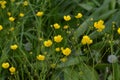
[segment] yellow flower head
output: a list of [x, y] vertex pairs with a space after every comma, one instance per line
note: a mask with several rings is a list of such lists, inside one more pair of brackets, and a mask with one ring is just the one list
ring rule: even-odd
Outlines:
[[58, 47], [54, 49], [56, 50], [54, 51], [59, 52], [60, 50], [60, 48]]
[[52, 67], [50, 68], [55, 68], [56, 67], [56, 63], [55, 65], [54, 63], [50, 65]]
[[70, 48], [66, 48], [62, 50], [62, 53], [66, 56], [70, 55], [71, 53], [71, 49]]
[[7, 15], [10, 16], [11, 16], [11, 12], [7, 12]]
[[59, 60], [62, 62], [66, 62], [67, 61], [67, 57], [64, 57]]
[[68, 29], [69, 27], [70, 26], [66, 25], [62, 28], [64, 29]]
[[71, 16], [69, 15], [67, 15], [63, 17], [65, 21], [70, 21], [71, 20]]
[[9, 70], [11, 74], [15, 73], [16, 69], [15, 67], [10, 67]]
[[64, 38], [60, 35], [56, 35], [58, 36], [54, 36], [54, 41], [58, 43], [62, 41], [63, 39]]
[[15, 19], [14, 17], [9, 17], [9, 21], [13, 22]]
[[15, 0], [10, 0], [11, 2], [15, 2]]
[[6, 8], [6, 4], [7, 2], [3, 0], [4, 1], [0, 1], [1, 7], [2, 9]]
[[6, 63], [2, 63], [2, 68], [6, 69], [9, 68], [10, 65], [7, 61]]
[[50, 40], [46, 40], [48, 41], [44, 41], [44, 46], [46, 47], [50, 47], [52, 45], [52, 41]]
[[43, 16], [44, 12], [40, 11], [36, 13], [36, 16], [40, 17]]
[[119, 35], [120, 33], [120, 29], [119, 27], [117, 31], [118, 33]]
[[90, 38], [89, 36], [85, 35], [85, 37], [84, 35], [81, 41], [81, 42], [83, 45], [87, 44], [91, 44], [93, 42]]
[[24, 1], [23, 4], [23, 6], [28, 6], [28, 1]]
[[37, 59], [42, 61], [45, 60], [45, 56], [43, 55], [39, 55], [35, 57], [37, 58]]
[[4, 28], [2, 27], [4, 26], [0, 25], [0, 31]]
[[83, 16], [82, 13], [78, 13], [75, 17], [76, 18], [81, 18]]
[[96, 31], [100, 32], [105, 28], [104, 21], [102, 20], [97, 21], [99, 22], [94, 22], [94, 27], [98, 30]]
[[15, 45], [11, 45], [10, 47], [12, 50], [16, 50], [18, 47], [18, 45], [14, 44]]
[[24, 17], [24, 13], [20, 13], [19, 15], [20, 17]]
[[13, 31], [14, 31], [14, 27], [12, 27], [8, 30]]
[[59, 29], [60, 27], [61, 26], [57, 23], [56, 23], [53, 25], [55, 29]]

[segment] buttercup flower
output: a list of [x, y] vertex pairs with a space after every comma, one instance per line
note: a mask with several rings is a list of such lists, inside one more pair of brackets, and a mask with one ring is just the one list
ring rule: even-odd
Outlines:
[[14, 29], [16, 28], [12, 27], [8, 30], [13, 31], [14, 31]]
[[66, 62], [67, 61], [67, 57], [64, 57], [59, 60], [62, 62]]
[[78, 13], [75, 17], [76, 18], [81, 18], [83, 16], [82, 13]]
[[11, 45], [10, 47], [12, 50], [16, 50], [18, 47], [18, 45], [14, 44], [15, 45]]
[[14, 74], [16, 70], [16, 68], [14, 67], [10, 67], [9, 70], [11, 74]]
[[58, 43], [62, 41], [63, 39], [64, 38], [60, 35], [56, 35], [58, 36], [54, 36], [54, 41]]
[[9, 68], [10, 64], [7, 62], [3, 63], [2, 64], [2, 68], [6, 69]]
[[59, 29], [60, 27], [61, 26], [57, 23], [56, 23], [53, 25], [55, 29]]
[[58, 47], [54, 49], [56, 50], [54, 51], [59, 52], [60, 50], [60, 48]]
[[36, 16], [40, 16], [39, 17], [43, 16], [44, 12], [40, 11], [36, 13]]
[[52, 45], [52, 41], [50, 40], [46, 40], [48, 41], [44, 41], [44, 46], [46, 47], [50, 47]]
[[71, 20], [71, 16], [70, 15], [66, 15], [65, 17], [64, 15], [64, 20], [66, 21], [70, 21]]
[[120, 33], [120, 29], [119, 27], [117, 31], [118, 33], [119, 35]]
[[70, 55], [71, 53], [71, 49], [70, 48], [66, 48], [62, 50], [62, 53], [66, 56]]
[[20, 13], [19, 15], [20, 17], [24, 17], [24, 13]]
[[62, 28], [64, 29], [68, 29], [69, 27], [70, 26], [66, 25]]
[[42, 61], [45, 60], [45, 56], [43, 55], [39, 55], [35, 57], [37, 58], [37, 59]]
[[104, 21], [102, 20], [97, 21], [99, 22], [94, 22], [94, 27], [98, 30], [96, 31], [100, 32], [105, 28]]
[[113, 63], [117, 62], [118, 59], [117, 58], [115, 55], [109, 55], [107, 60], [108, 60], [109, 63]]
[[10, 16], [11, 16], [11, 12], [7, 12], [7, 15]]
[[81, 42], [83, 45], [87, 44], [91, 44], [93, 42], [90, 38], [89, 36], [85, 35], [85, 37], [84, 35], [81, 41]]
[[4, 26], [0, 25], [0, 31], [4, 28], [2, 27]]
[[9, 17], [9, 21], [13, 22], [15, 19], [14, 17]]
[[23, 4], [23, 6], [28, 6], [28, 1], [24, 1]]
[[2, 9], [6, 8], [6, 4], [7, 2], [3, 0], [4, 1], [0, 1], [0, 4]]

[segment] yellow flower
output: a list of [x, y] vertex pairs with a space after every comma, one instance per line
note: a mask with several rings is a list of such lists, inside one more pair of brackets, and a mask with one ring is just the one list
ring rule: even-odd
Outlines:
[[85, 35], [85, 37], [84, 35], [81, 41], [81, 42], [83, 45], [87, 44], [91, 44], [93, 42], [90, 38], [89, 36]]
[[100, 32], [105, 28], [104, 21], [102, 20], [97, 21], [99, 22], [94, 22], [94, 27], [98, 30], [96, 31]]
[[20, 13], [19, 15], [20, 17], [24, 17], [24, 13]]
[[7, 15], [10, 16], [11, 16], [11, 12], [7, 12]]
[[56, 23], [53, 25], [55, 29], [59, 29], [60, 27], [61, 26], [57, 23]]
[[119, 35], [120, 33], [120, 29], [119, 27], [117, 31], [118, 33]]
[[65, 17], [64, 15], [64, 20], [66, 21], [70, 21], [71, 20], [71, 16], [70, 15], [66, 15]]
[[62, 41], [63, 39], [64, 38], [60, 35], [56, 35], [58, 36], [54, 36], [54, 41], [58, 43]]
[[6, 63], [2, 63], [2, 68], [6, 69], [9, 68], [10, 65], [7, 61]]
[[11, 2], [15, 2], [15, 0], [11, 0]]
[[78, 13], [75, 17], [76, 18], [81, 18], [83, 16], [82, 13]]
[[1, 7], [2, 9], [6, 8], [6, 5], [4, 5], [8, 2], [4, 1], [0, 1]]
[[64, 29], [68, 29], [69, 27], [70, 26], [66, 25], [62, 28]]
[[39, 55], [35, 57], [37, 58], [37, 59], [42, 61], [45, 60], [45, 56], [43, 55]]
[[12, 50], [16, 50], [18, 47], [18, 45], [14, 44], [15, 45], [11, 45], [10, 47]]
[[9, 21], [13, 22], [15, 19], [14, 17], [9, 17]]
[[60, 48], [58, 47], [54, 49], [56, 50], [54, 51], [59, 52], [60, 50]]
[[64, 57], [59, 60], [62, 62], [66, 62], [67, 61], [67, 57]]
[[36, 13], [36, 16], [40, 17], [43, 16], [44, 12], [40, 11]]
[[54, 68], [56, 67], [56, 63], [55, 65], [54, 63], [50, 65], [53, 69]]
[[28, 6], [28, 1], [24, 1], [23, 4], [23, 6]]
[[71, 53], [71, 49], [70, 48], [66, 48], [62, 50], [62, 53], [66, 56], [70, 55]]
[[12, 27], [8, 30], [13, 31], [14, 31], [14, 27]]
[[9, 70], [11, 73], [11, 74], [15, 73], [16, 69], [15, 67], [10, 67]]
[[52, 41], [50, 40], [46, 40], [48, 41], [44, 41], [44, 46], [46, 47], [50, 47], [52, 45]]
[[2, 27], [4, 26], [0, 25], [0, 31], [4, 28]]

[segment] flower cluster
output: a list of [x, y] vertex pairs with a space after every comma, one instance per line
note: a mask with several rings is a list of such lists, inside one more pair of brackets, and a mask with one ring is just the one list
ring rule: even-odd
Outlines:
[[92, 38], [91, 40], [90, 37], [86, 35], [85, 36], [84, 35], [81, 41], [81, 42], [83, 45], [88, 44], [88, 45], [92, 43], [93, 42]]
[[0, 1], [0, 4], [2, 9], [6, 8], [6, 3], [8, 3], [4, 0], [2, 1]]
[[94, 27], [98, 30], [96, 31], [100, 32], [105, 28], [104, 21], [102, 20], [97, 21], [99, 22], [94, 22]]

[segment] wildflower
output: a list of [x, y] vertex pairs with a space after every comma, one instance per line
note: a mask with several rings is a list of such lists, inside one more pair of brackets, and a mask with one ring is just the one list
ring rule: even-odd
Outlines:
[[10, 47], [12, 50], [16, 50], [18, 47], [18, 45], [14, 44], [15, 45], [11, 45]]
[[0, 31], [4, 28], [2, 27], [4, 26], [0, 25]]
[[62, 53], [66, 56], [70, 55], [71, 53], [71, 49], [70, 48], [66, 48], [62, 50]]
[[120, 33], [120, 29], [119, 27], [117, 31], [118, 33], [119, 35]]
[[11, 16], [11, 12], [7, 12], [7, 15], [10, 16]]
[[84, 35], [81, 41], [81, 42], [83, 45], [87, 44], [91, 44], [93, 42], [90, 38], [89, 36], [85, 35], [85, 37]]
[[20, 17], [24, 17], [24, 13], [20, 13], [19, 15]]
[[46, 47], [50, 47], [52, 45], [52, 41], [50, 40], [46, 40], [48, 41], [44, 41], [44, 46]]
[[7, 61], [6, 63], [2, 63], [2, 68], [6, 69], [9, 68], [10, 65]]
[[69, 27], [70, 26], [66, 25], [62, 28], [64, 29], [68, 29]]
[[15, 19], [14, 17], [9, 17], [9, 21], [13, 22]]
[[8, 30], [13, 31], [14, 31], [14, 27], [12, 27]]
[[44, 12], [40, 11], [36, 13], [36, 16], [40, 17], [43, 16]]
[[54, 41], [58, 43], [62, 41], [63, 39], [64, 38], [60, 35], [56, 35], [58, 36], [54, 36]]
[[23, 6], [28, 6], [28, 1], [24, 1], [23, 4]]
[[10, 0], [11, 2], [15, 2], [15, 0]]
[[117, 58], [116, 55], [109, 55], [107, 60], [108, 60], [109, 63], [113, 63], [117, 62]]
[[76, 18], [81, 18], [83, 16], [82, 13], [78, 13], [75, 17]]
[[55, 65], [54, 63], [50, 65], [53, 69], [54, 68], [56, 67], [56, 63]]
[[35, 57], [37, 58], [37, 59], [41, 61], [45, 60], [45, 56], [43, 55], [39, 55]]
[[67, 57], [64, 57], [59, 60], [62, 62], [66, 62], [67, 61]]
[[60, 27], [61, 26], [57, 23], [56, 23], [53, 25], [55, 29], [59, 29]]
[[15, 73], [16, 69], [15, 67], [10, 67], [9, 70], [11, 74]]
[[105, 28], [104, 21], [102, 20], [97, 21], [99, 22], [94, 22], [94, 27], [98, 30], [96, 31], [100, 32]]
[[70, 21], [71, 20], [71, 16], [70, 15], [66, 15], [65, 17], [64, 15], [64, 20], [66, 21]]
[[54, 49], [56, 50], [54, 51], [59, 52], [60, 50], [60, 48], [58, 47]]
[[3, 0], [4, 1], [0, 1], [1, 7], [2, 9], [6, 8], [6, 4], [7, 2]]

